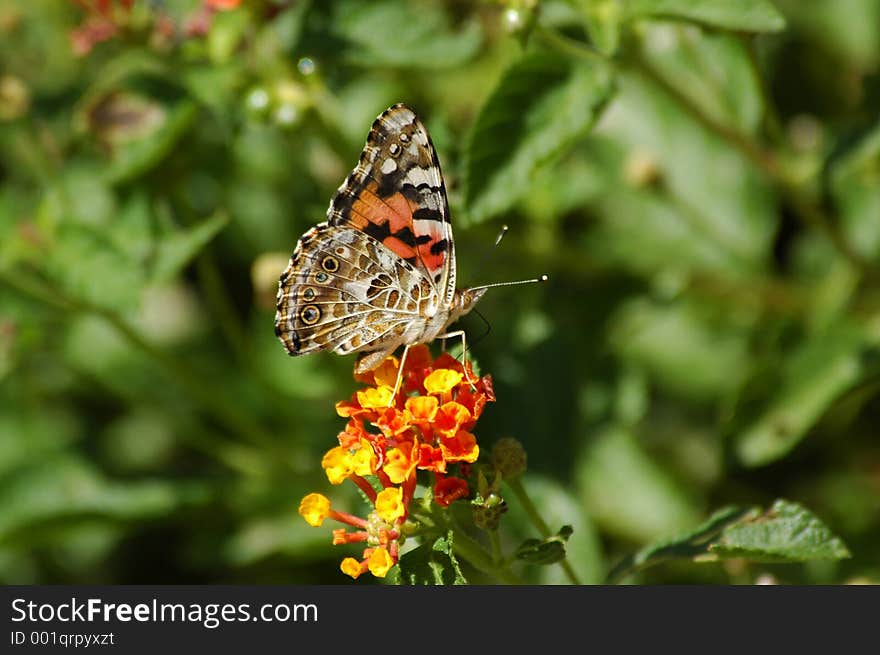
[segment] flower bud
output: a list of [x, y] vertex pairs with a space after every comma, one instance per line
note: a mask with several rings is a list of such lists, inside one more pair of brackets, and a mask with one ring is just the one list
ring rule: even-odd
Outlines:
[[517, 440], [510, 437], [500, 439], [494, 446], [491, 455], [491, 459], [493, 467], [502, 474], [503, 478], [508, 479], [514, 478], [522, 474], [527, 469], [527, 454], [521, 443]]

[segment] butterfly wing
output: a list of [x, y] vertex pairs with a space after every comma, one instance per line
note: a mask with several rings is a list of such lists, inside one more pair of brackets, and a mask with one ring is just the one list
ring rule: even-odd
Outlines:
[[451, 305], [455, 291], [455, 265], [454, 246], [446, 192], [437, 155], [426, 128], [413, 111], [403, 104], [397, 104], [384, 111], [374, 122], [358, 164], [335, 194], [328, 210], [328, 223], [335, 226], [350, 226], [367, 234], [418, 269], [426, 277], [445, 308]]
[[280, 278], [275, 331], [291, 355], [300, 355], [330, 348], [337, 353], [366, 352], [375, 353], [359, 369], [368, 370], [406, 341], [409, 329], [420, 324], [426, 305], [437, 302], [434, 291], [429, 282], [412, 263], [401, 258], [364, 232], [351, 227], [335, 226], [325, 222], [309, 230], [299, 241], [288, 266]]

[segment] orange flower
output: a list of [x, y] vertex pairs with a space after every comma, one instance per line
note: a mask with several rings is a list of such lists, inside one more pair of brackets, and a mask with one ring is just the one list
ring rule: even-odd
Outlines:
[[[466, 368], [445, 352], [432, 361], [427, 345], [410, 347], [401, 372], [399, 359], [389, 357], [373, 371], [355, 376], [366, 386], [336, 405], [337, 415], [348, 420], [344, 430], [338, 434], [339, 445], [328, 450], [321, 463], [331, 484], [340, 484], [347, 480], [357, 485], [373, 506], [366, 519], [331, 510], [329, 500], [319, 494], [309, 494], [301, 503], [300, 512], [310, 525], [321, 525], [324, 519], [331, 518], [357, 528], [354, 532], [342, 528], [333, 531], [333, 544], [365, 544], [361, 558], [347, 557], [340, 563], [343, 573], [355, 578], [368, 571], [376, 577], [384, 577], [397, 562], [403, 523], [407, 521], [420, 470], [434, 476], [433, 501], [443, 507], [470, 494], [466, 479], [471, 465], [478, 459], [480, 451], [473, 429], [486, 403], [495, 400], [489, 375], [477, 380], [469, 363]], [[398, 392], [394, 394], [399, 372], [401, 382]]]

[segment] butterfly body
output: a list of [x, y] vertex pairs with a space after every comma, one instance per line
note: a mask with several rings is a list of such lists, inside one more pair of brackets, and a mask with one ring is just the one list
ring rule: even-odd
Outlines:
[[279, 284], [275, 330], [290, 355], [300, 355], [328, 349], [341, 354], [366, 353], [357, 364], [358, 373], [373, 369], [400, 346], [408, 346], [446, 336], [447, 328], [474, 306], [486, 289], [456, 289], [454, 244], [445, 189], [437, 156], [426, 129], [411, 109], [398, 103], [381, 114], [374, 123], [358, 164], [329, 203], [328, 220], [310, 229], [300, 239]]

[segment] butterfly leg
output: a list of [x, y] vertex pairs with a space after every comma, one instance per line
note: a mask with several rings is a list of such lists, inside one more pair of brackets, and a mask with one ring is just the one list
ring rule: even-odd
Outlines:
[[442, 339], [445, 347], [446, 340], [452, 338], [460, 337], [462, 344], [462, 364], [465, 375], [465, 381], [472, 386], [480, 380], [476, 379], [471, 379], [469, 370], [467, 366], [467, 357], [466, 336], [464, 330], [459, 330], [439, 335], [435, 338]]
[[394, 405], [396, 397], [401, 385], [405, 362], [410, 346], [406, 345], [400, 360], [395, 384], [391, 398], [387, 406], [390, 407]]

